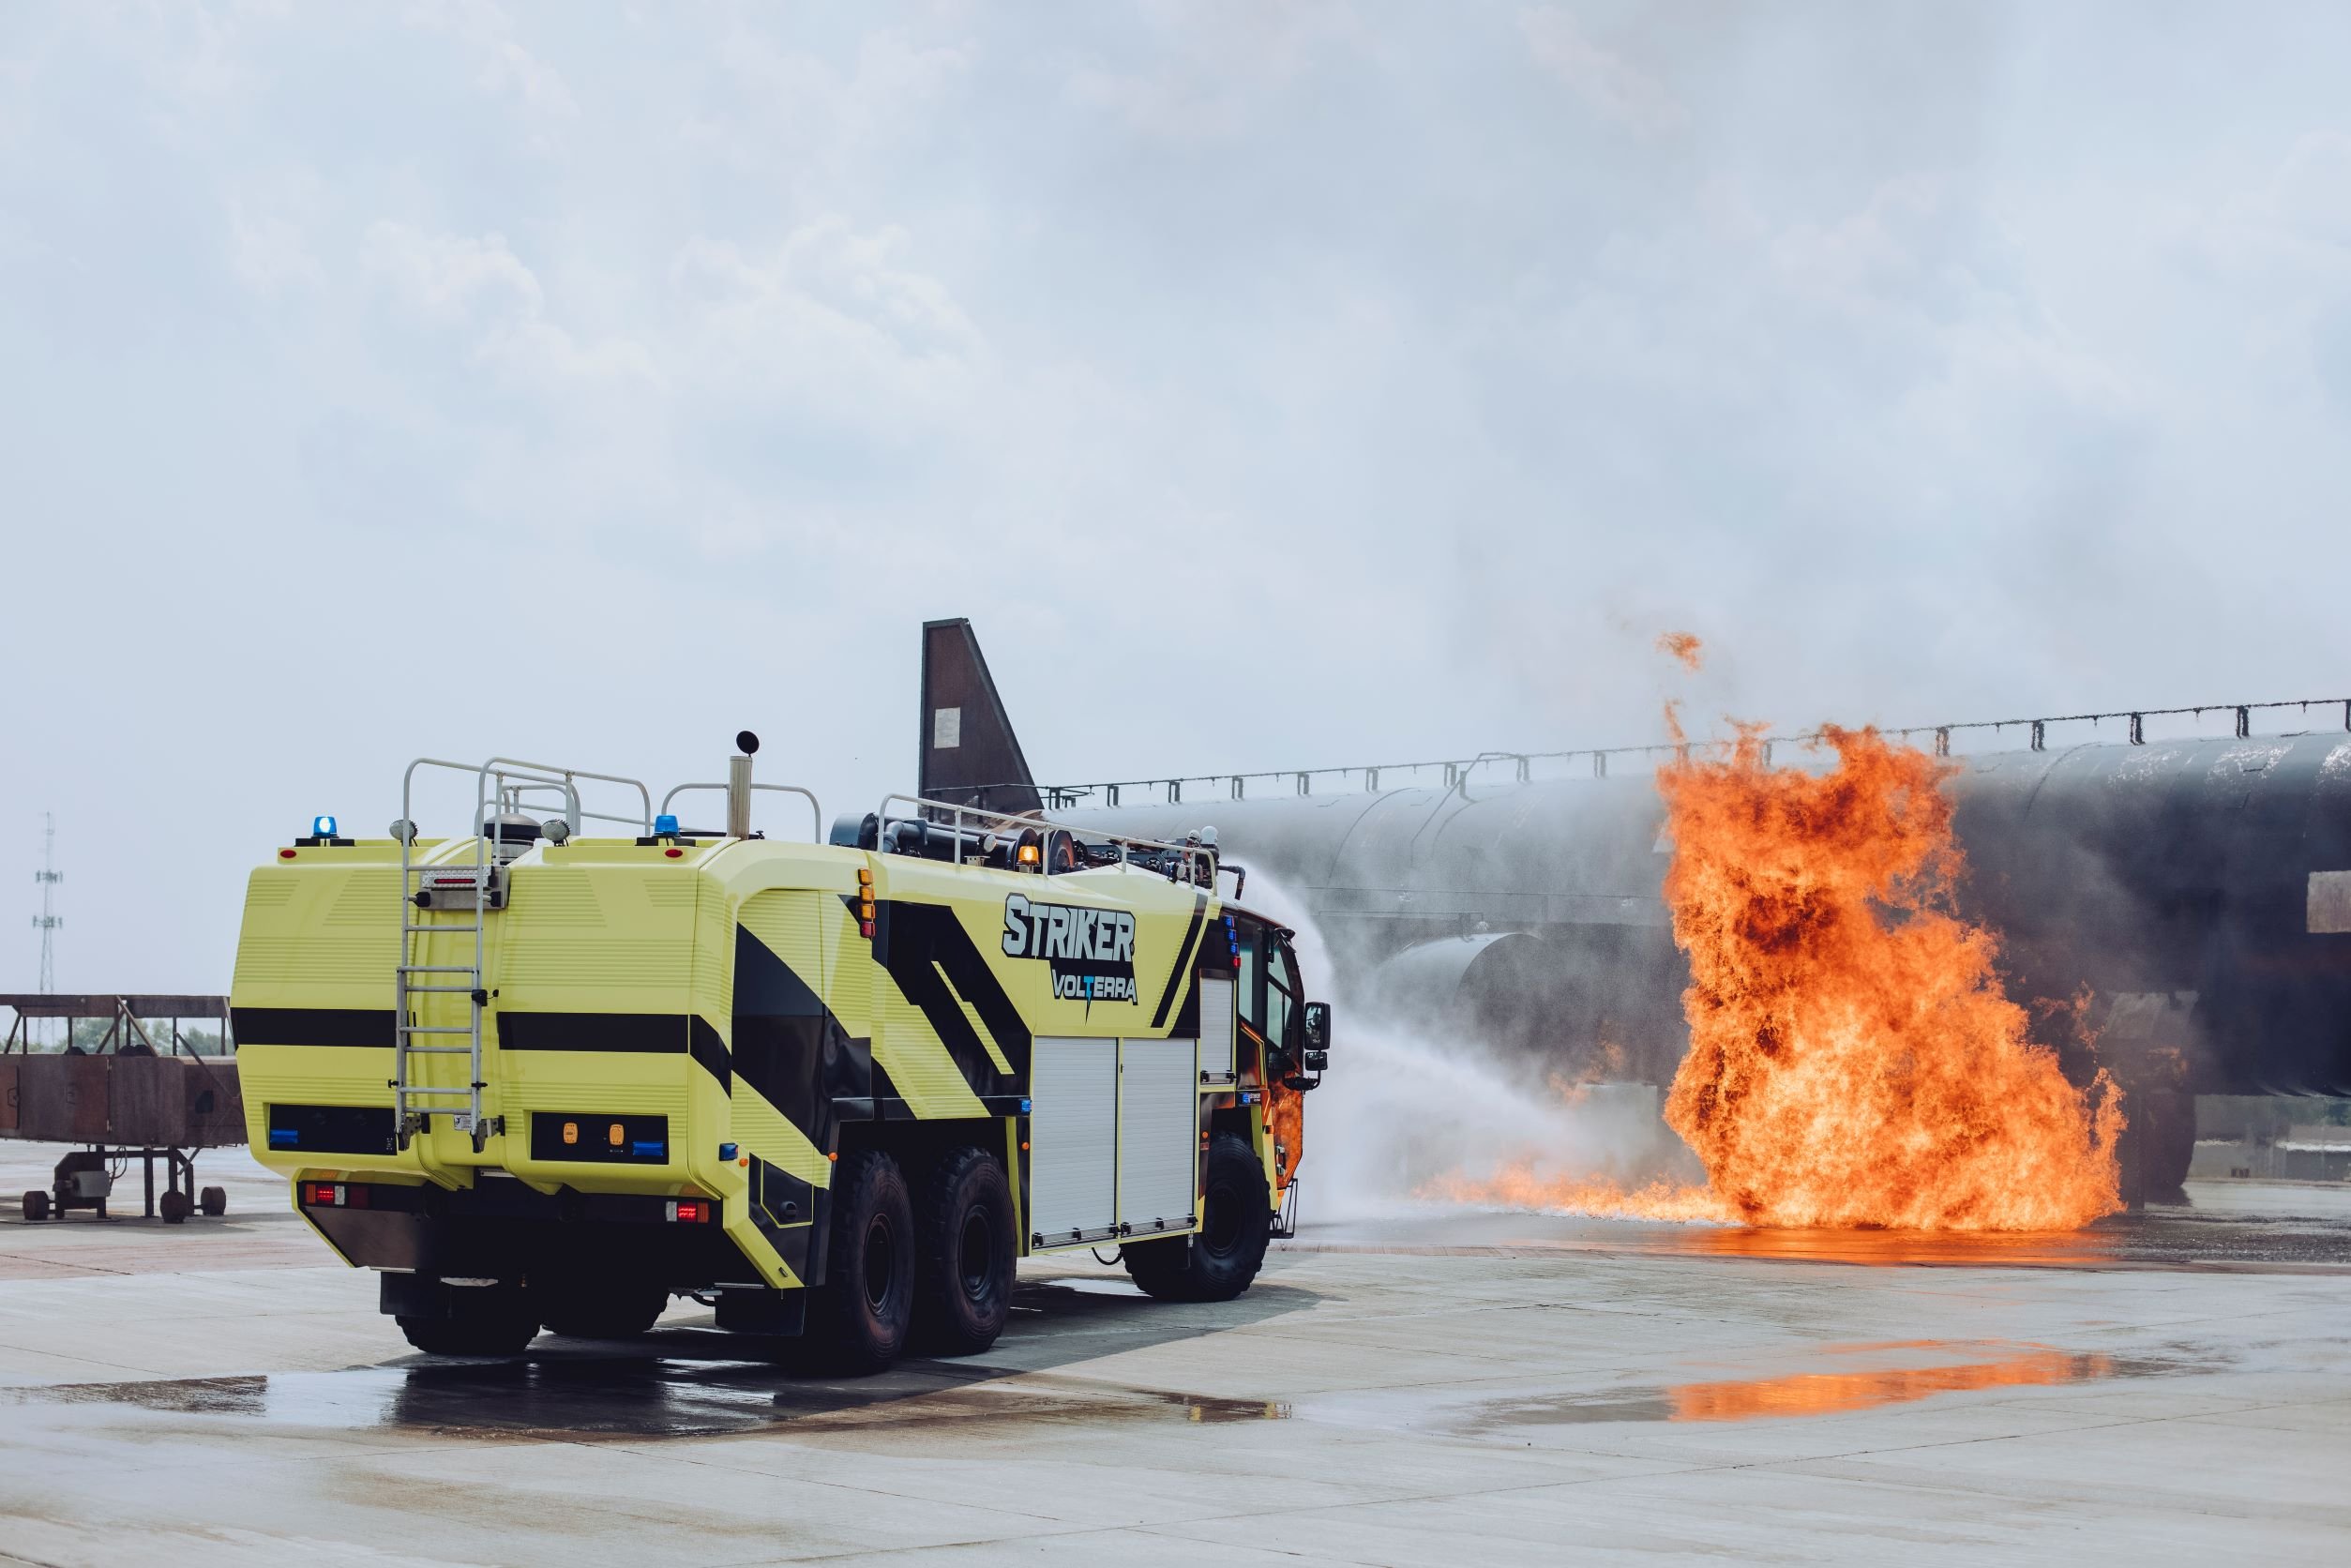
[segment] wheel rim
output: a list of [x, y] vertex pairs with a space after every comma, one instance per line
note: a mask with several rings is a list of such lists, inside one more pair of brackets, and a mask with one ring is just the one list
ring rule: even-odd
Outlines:
[[1207, 1197], [1206, 1211], [1200, 1241], [1205, 1249], [1219, 1256], [1230, 1254], [1238, 1246], [1242, 1227], [1241, 1208], [1237, 1194], [1228, 1183], [1212, 1185]]
[[868, 1306], [878, 1312], [886, 1304], [895, 1282], [896, 1251], [892, 1228], [886, 1216], [877, 1214], [868, 1226], [865, 1241], [863, 1262], [864, 1289]]
[[958, 1243], [960, 1284], [967, 1298], [976, 1302], [984, 1299], [989, 1292], [993, 1282], [995, 1238], [989, 1214], [985, 1208], [975, 1207], [966, 1213]]

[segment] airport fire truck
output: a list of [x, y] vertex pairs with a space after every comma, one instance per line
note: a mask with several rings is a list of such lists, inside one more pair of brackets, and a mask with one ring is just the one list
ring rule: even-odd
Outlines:
[[[1177, 843], [1068, 830], [1041, 817], [896, 795], [808, 843], [752, 829], [754, 790], [814, 796], [751, 779], [756, 737], [742, 734], [725, 783], [680, 785], [659, 806], [636, 780], [513, 761], [412, 763], [389, 836], [354, 840], [324, 817], [250, 876], [231, 999], [253, 1152], [291, 1181], [297, 1212], [347, 1263], [380, 1271], [381, 1304], [420, 1350], [511, 1356], [541, 1331], [607, 1338], [646, 1333], [676, 1294], [709, 1302], [719, 1328], [776, 1336], [767, 1350], [834, 1372], [872, 1372], [902, 1353], [976, 1353], [1005, 1325], [1017, 1257], [1114, 1245], [1138, 1286], [1163, 1300], [1226, 1300], [1247, 1289], [1294, 1203], [1303, 1099], [1327, 1063], [1329, 1008], [1305, 1000], [1290, 932], [1234, 904], [1246, 872], [1219, 863], [1211, 828]], [[424, 837], [413, 816], [421, 782], [454, 769], [472, 785], [470, 831]], [[679, 798], [723, 796], [724, 830], [680, 827]]]

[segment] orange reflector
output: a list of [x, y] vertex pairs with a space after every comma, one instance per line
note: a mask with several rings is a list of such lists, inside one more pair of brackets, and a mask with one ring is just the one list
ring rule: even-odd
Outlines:
[[870, 867], [859, 867], [856, 873], [858, 882], [863, 886], [870, 886], [874, 881], [874, 875]]
[[575, 1145], [579, 1140], [579, 1127], [576, 1122], [567, 1121], [563, 1124], [562, 1140], [565, 1145]]
[[625, 1130], [623, 1123], [615, 1122], [609, 1126], [608, 1141], [610, 1146], [616, 1148], [622, 1147], [625, 1141]]

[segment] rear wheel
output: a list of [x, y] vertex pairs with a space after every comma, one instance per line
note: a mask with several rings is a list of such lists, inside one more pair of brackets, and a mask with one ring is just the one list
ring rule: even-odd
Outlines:
[[549, 1332], [572, 1337], [611, 1339], [640, 1336], [649, 1332], [668, 1305], [669, 1291], [659, 1286], [560, 1283], [549, 1288], [535, 1288], [541, 1321]]
[[526, 1349], [540, 1327], [512, 1291], [505, 1289], [460, 1289], [451, 1292], [447, 1316], [399, 1315], [395, 1320], [414, 1348], [426, 1353], [459, 1356], [514, 1356]]
[[911, 1322], [914, 1289], [914, 1226], [907, 1185], [897, 1162], [885, 1153], [870, 1151], [842, 1156], [835, 1168], [825, 1284], [810, 1292], [806, 1330], [794, 1359], [812, 1370], [852, 1376], [867, 1375], [886, 1369], [904, 1349]]
[[1272, 1226], [1270, 1198], [1262, 1163], [1245, 1139], [1226, 1132], [1213, 1138], [1207, 1154], [1203, 1223], [1198, 1235], [1124, 1245], [1122, 1254], [1131, 1279], [1147, 1293], [1160, 1299], [1198, 1302], [1232, 1300], [1246, 1289], [1260, 1271]]
[[210, 1217], [219, 1217], [224, 1214], [227, 1205], [227, 1196], [223, 1187], [217, 1185], [203, 1187], [199, 1198], [199, 1206], [202, 1213]]
[[51, 1198], [48, 1192], [41, 1190], [29, 1190], [23, 1194], [23, 1213], [25, 1220], [35, 1222], [46, 1220], [51, 1214]]
[[912, 1338], [918, 1349], [940, 1356], [981, 1353], [993, 1344], [1009, 1319], [1017, 1250], [1010, 1186], [1001, 1159], [968, 1145], [946, 1155], [927, 1184], [919, 1221], [919, 1246]]
[[186, 1192], [173, 1187], [161, 1195], [158, 1205], [160, 1217], [167, 1224], [183, 1224], [193, 1211], [194, 1203]]

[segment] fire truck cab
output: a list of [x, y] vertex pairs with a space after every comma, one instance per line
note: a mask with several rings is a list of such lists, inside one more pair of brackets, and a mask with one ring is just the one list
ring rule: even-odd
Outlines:
[[[756, 738], [744, 733], [725, 784], [681, 785], [660, 803], [637, 780], [509, 760], [412, 763], [388, 836], [354, 840], [324, 817], [250, 876], [231, 997], [252, 1149], [290, 1181], [295, 1209], [340, 1258], [381, 1274], [381, 1304], [420, 1350], [513, 1355], [541, 1331], [605, 1337], [644, 1333], [677, 1294], [711, 1302], [720, 1328], [776, 1335], [778, 1353], [840, 1373], [876, 1371], [908, 1349], [950, 1355], [984, 1350], [1005, 1326], [1018, 1257], [1115, 1245], [1138, 1286], [1167, 1300], [1225, 1300], [1247, 1289], [1284, 1220], [1304, 1143], [1301, 1102], [1327, 1061], [1329, 1008], [1306, 1002], [1288, 933], [1222, 897], [1213, 830], [1183, 845], [1061, 828], [1040, 818], [898, 796], [811, 843], [766, 837], [750, 826], [755, 790], [813, 795], [751, 780]], [[472, 783], [473, 821], [456, 837], [426, 837], [413, 817], [420, 779], [455, 771]], [[723, 829], [682, 828], [674, 806], [694, 792], [723, 797]]]

